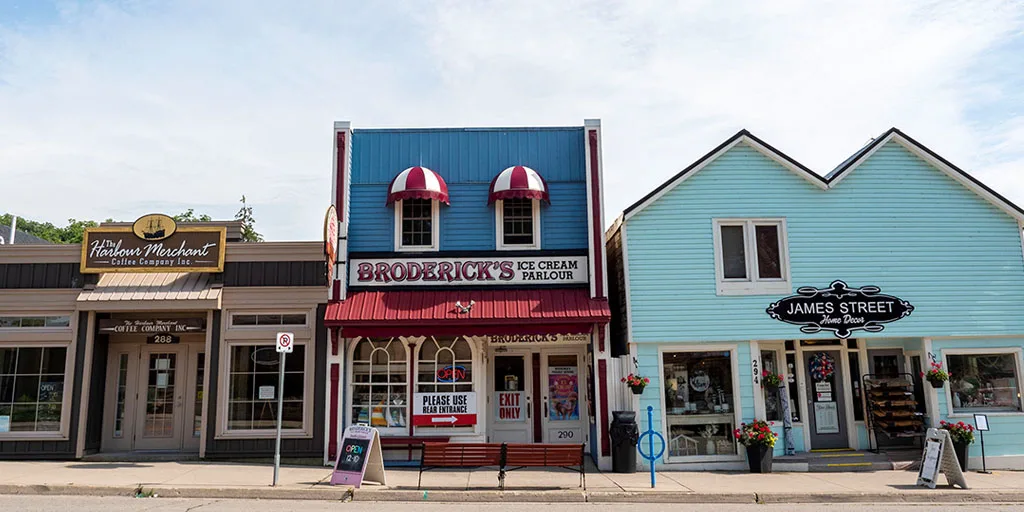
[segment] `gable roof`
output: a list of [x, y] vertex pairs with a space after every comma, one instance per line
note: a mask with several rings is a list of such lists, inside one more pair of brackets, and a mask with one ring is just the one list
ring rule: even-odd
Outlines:
[[625, 209], [616, 224], [635, 215], [689, 177], [697, 173], [720, 156], [742, 141], [767, 157], [779, 163], [824, 190], [833, 188], [878, 150], [890, 141], [895, 142], [977, 194], [1020, 222], [1024, 224], [1024, 210], [919, 142], [893, 127], [857, 151], [829, 173], [823, 177], [756, 137], [746, 130], [742, 130]]
[[[48, 245], [52, 245], [52, 242], [46, 240], [35, 236], [21, 230], [17, 230], [15, 234], [15, 245], [19, 245], [24, 244], [39, 245], [43, 244]], [[2, 238], [5, 244], [10, 244], [10, 226], [4, 225], [0, 225], [0, 238]]]

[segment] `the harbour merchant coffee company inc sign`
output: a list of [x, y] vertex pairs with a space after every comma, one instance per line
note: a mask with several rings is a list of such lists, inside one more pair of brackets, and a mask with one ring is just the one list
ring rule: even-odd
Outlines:
[[199, 333], [205, 332], [206, 318], [179, 318], [175, 319], [98, 319], [98, 329], [100, 333], [107, 334], [176, 334]]
[[513, 285], [584, 284], [588, 282], [587, 256], [538, 256], [534, 257], [395, 258], [351, 259], [349, 286], [392, 286]]
[[909, 302], [893, 296], [880, 293], [880, 288], [876, 286], [864, 286], [860, 288], [851, 288], [843, 281], [835, 280], [826, 288], [802, 287], [797, 290], [797, 294], [782, 299], [772, 304], [765, 310], [771, 318], [800, 326], [800, 331], [806, 334], [812, 334], [824, 331], [830, 331], [838, 338], [844, 339], [850, 337], [854, 331], [879, 332], [885, 328], [883, 324], [896, 321], [908, 316], [915, 310]]
[[85, 229], [82, 246], [81, 273], [118, 272], [223, 272], [226, 235], [226, 228], [214, 226], [178, 226], [171, 217], [160, 214], [151, 214], [139, 218], [132, 227], [106, 226]]

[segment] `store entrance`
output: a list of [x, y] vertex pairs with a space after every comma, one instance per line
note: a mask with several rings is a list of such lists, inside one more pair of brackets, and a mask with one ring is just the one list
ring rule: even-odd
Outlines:
[[498, 349], [493, 352], [491, 360], [492, 376], [490, 384], [491, 394], [488, 401], [490, 410], [489, 442], [530, 443], [586, 443], [584, 403], [586, 403], [583, 362], [585, 347], [561, 348], [552, 347], [531, 349]]
[[803, 353], [806, 373], [805, 380], [808, 384], [807, 392], [811, 449], [824, 449], [847, 448], [849, 444], [846, 428], [846, 413], [843, 400], [844, 392], [842, 368], [839, 350], [827, 350], [818, 349]]
[[102, 452], [155, 451], [198, 452], [201, 429], [203, 382], [205, 367], [205, 355], [202, 343], [186, 343], [162, 345], [138, 343], [112, 343], [108, 352]]

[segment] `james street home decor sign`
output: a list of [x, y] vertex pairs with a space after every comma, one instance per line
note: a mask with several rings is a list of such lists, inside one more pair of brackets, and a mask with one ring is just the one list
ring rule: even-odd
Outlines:
[[765, 311], [774, 319], [801, 326], [800, 331], [806, 334], [811, 334], [823, 331], [832, 331], [837, 338], [844, 339], [849, 338], [854, 331], [880, 332], [885, 328], [882, 324], [895, 321], [910, 315], [915, 308], [908, 302], [893, 296], [881, 294], [878, 286], [866, 286], [859, 288], [851, 288], [843, 281], [835, 280], [827, 288], [801, 287], [797, 290], [797, 295], [789, 296], [771, 304]]

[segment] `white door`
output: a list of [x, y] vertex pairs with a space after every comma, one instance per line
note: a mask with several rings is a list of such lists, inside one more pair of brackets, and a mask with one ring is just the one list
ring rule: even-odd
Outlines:
[[532, 372], [530, 354], [525, 354], [497, 354], [493, 356], [492, 369], [493, 380], [489, 402], [491, 422], [490, 437], [489, 443], [533, 443], [532, 394]]
[[148, 344], [141, 351], [138, 410], [136, 414], [135, 433], [135, 450], [181, 450], [183, 435], [184, 400], [187, 387], [186, 375], [188, 366], [186, 345], [153, 346]]
[[566, 351], [553, 349], [541, 351], [542, 423], [543, 443], [558, 443], [581, 444], [586, 442], [584, 423], [586, 413], [583, 409], [586, 403], [584, 376], [582, 364], [583, 355], [580, 350]]

